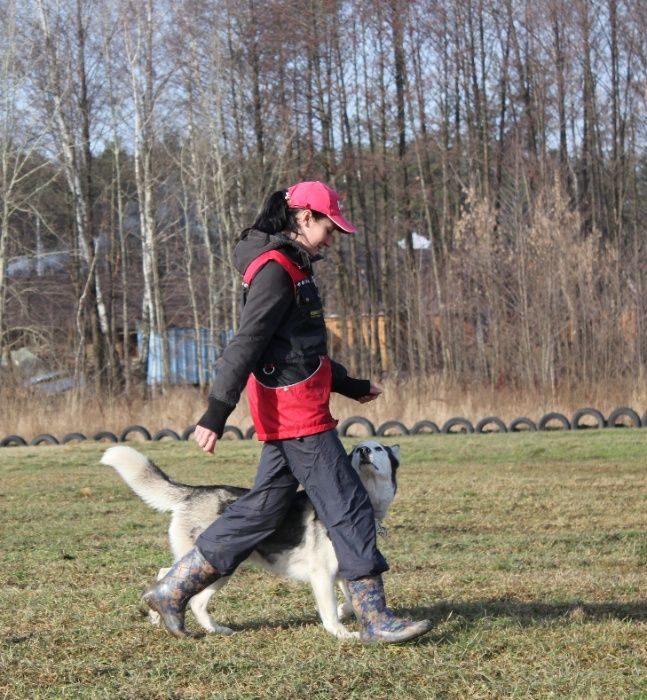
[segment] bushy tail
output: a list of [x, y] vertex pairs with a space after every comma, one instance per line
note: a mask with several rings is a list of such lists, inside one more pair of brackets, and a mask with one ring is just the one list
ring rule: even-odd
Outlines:
[[165, 473], [143, 455], [133, 448], [125, 446], [114, 446], [106, 450], [102, 458], [101, 463], [112, 467], [117, 471], [127, 484], [146, 504], [159, 511], [166, 512], [172, 511], [191, 492], [192, 487], [172, 481]]

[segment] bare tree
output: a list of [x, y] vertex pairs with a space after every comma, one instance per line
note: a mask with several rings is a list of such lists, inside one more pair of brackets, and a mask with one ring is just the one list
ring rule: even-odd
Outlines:
[[91, 136], [93, 113], [88, 84], [87, 59], [88, 24], [92, 9], [80, 1], [52, 9], [41, 0], [36, 0], [40, 35], [43, 43], [43, 68], [41, 88], [45, 113], [53, 116], [53, 135], [61, 165], [70, 192], [74, 214], [78, 249], [84, 268], [85, 279], [77, 309], [77, 341], [76, 360], [77, 386], [80, 385], [86, 352], [86, 321], [91, 329], [92, 368], [97, 388], [113, 385], [116, 374], [114, 349], [111, 344], [109, 322], [101, 279], [96, 270], [99, 239], [93, 218], [93, 160]]
[[23, 89], [25, 59], [33, 47], [21, 30], [19, 12], [19, 5], [13, 0], [5, 0], [0, 7], [0, 12], [4, 21], [3, 39], [0, 43], [0, 268], [0, 358], [7, 360], [5, 307], [7, 290], [7, 266], [10, 249], [10, 240], [17, 216], [28, 216], [33, 211], [38, 191], [47, 186], [48, 178], [41, 175], [48, 165], [47, 161], [38, 155], [48, 125], [35, 122], [31, 117], [30, 110], [25, 107], [26, 96]]
[[160, 55], [160, 38], [159, 33], [163, 9], [156, 7], [152, 0], [136, 3], [125, 0], [121, 19], [121, 31], [130, 85], [133, 119], [131, 126], [134, 145], [133, 159], [138, 202], [142, 256], [143, 296], [142, 300], [140, 372], [143, 377], [147, 376], [151, 338], [156, 339], [161, 370], [162, 386], [169, 378], [168, 354], [164, 308], [160, 283], [158, 256], [158, 234], [155, 213], [155, 186], [158, 180], [155, 170], [154, 159], [156, 139], [160, 136], [156, 131], [156, 106], [174, 68]]

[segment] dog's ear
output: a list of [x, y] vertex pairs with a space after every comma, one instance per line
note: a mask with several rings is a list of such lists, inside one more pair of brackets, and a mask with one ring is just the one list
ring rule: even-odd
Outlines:
[[396, 469], [400, 464], [400, 445], [394, 445], [392, 446], [385, 446], [386, 449], [391, 461], [393, 468]]

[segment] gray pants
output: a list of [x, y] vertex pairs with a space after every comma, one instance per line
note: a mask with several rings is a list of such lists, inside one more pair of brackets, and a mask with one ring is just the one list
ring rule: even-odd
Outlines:
[[336, 432], [332, 430], [306, 437], [265, 442], [255, 481], [251, 490], [228, 507], [221, 516], [198, 537], [197, 546], [207, 560], [223, 575], [230, 575], [258, 544], [274, 532], [287, 513], [300, 483], [313, 504], [319, 518], [327, 529], [338, 559], [340, 577], [351, 580], [388, 571], [388, 565], [376, 546], [376, 534], [373, 510], [367, 493], [349, 460]]

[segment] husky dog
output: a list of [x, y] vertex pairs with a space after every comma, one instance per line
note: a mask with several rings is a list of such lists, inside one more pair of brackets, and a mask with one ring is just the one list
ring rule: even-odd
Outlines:
[[[358, 637], [358, 633], [351, 632], [339, 621], [352, 614], [350, 595], [344, 580], [338, 578], [338, 564], [334, 549], [325, 529], [304, 491], [298, 491], [284, 521], [272, 535], [259, 544], [247, 560], [259, 565], [275, 574], [310, 583], [324, 628], [338, 638]], [[173, 481], [158, 467], [137, 451], [127, 446], [115, 446], [106, 450], [100, 462], [116, 469], [127, 484], [146, 504], [159, 511], [172, 513], [168, 536], [175, 562], [193, 548], [198, 535], [225, 510], [227, 506], [249, 490], [234, 486], [192, 486]], [[349, 456], [352, 466], [357, 472], [369, 495], [374, 510], [378, 534], [387, 535], [382, 523], [396, 494], [396, 471], [399, 464], [399, 446], [388, 447], [374, 441], [366, 441], [354, 447]], [[216, 622], [206, 610], [212, 595], [226, 584], [230, 577], [222, 577], [190, 599], [190, 606], [198, 623], [208, 632], [229, 635], [233, 630]], [[344, 602], [338, 606], [335, 591], [336, 581], [344, 596]], [[151, 621], [159, 623], [158, 614], [150, 610]], [[166, 568], [159, 571], [158, 580], [168, 572]]]

